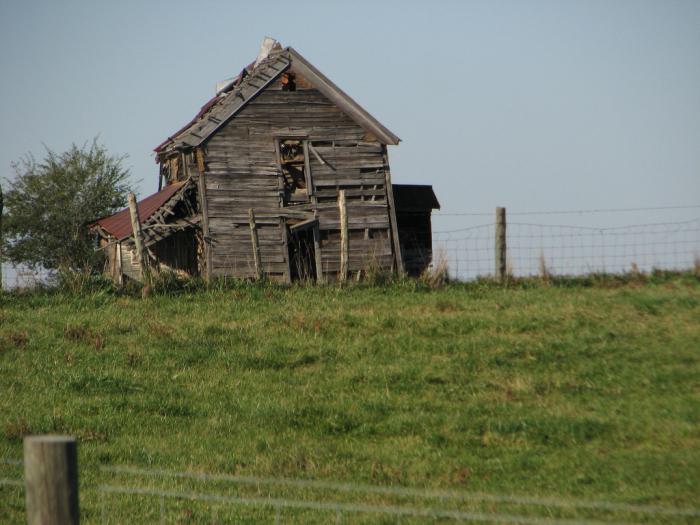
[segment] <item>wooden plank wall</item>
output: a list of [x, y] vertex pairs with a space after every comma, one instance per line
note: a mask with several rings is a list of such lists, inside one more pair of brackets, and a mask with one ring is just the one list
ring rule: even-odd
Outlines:
[[[340, 255], [338, 196], [339, 189], [346, 189], [350, 238], [349, 270], [352, 274], [362, 270], [381, 268], [391, 269], [393, 261], [382, 146], [320, 93], [297, 76], [297, 91], [283, 91], [281, 81], [275, 82], [253, 100], [232, 120], [221, 128], [205, 144], [206, 172], [206, 189], [210, 235], [212, 239], [212, 276], [255, 277], [250, 229], [248, 223], [248, 209], [269, 210], [282, 206], [283, 195], [275, 148], [276, 137], [306, 135], [324, 162], [320, 162], [316, 155], [309, 153], [310, 167], [318, 201], [317, 207], [311, 202], [304, 207], [310, 211], [317, 209], [321, 232], [322, 266], [327, 279], [334, 280], [339, 269]], [[283, 280], [287, 278], [287, 251], [284, 232], [278, 221], [269, 220], [257, 225], [264, 273], [271, 279]]]
[[122, 271], [123, 275], [137, 281], [141, 281], [141, 268], [139, 260], [135, 250], [130, 248], [124, 243], [118, 243], [121, 251]]

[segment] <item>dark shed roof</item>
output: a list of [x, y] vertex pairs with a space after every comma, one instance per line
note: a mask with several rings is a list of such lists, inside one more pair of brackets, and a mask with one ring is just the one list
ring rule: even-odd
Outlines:
[[[167, 186], [159, 192], [153, 194], [145, 198], [137, 203], [140, 222], [143, 224], [185, 184], [185, 182], [179, 182]], [[126, 208], [110, 216], [97, 221], [91, 226], [98, 226], [118, 240], [122, 240], [132, 235], [132, 229], [129, 209]]]
[[392, 184], [395, 205], [397, 212], [421, 212], [430, 211], [433, 209], [440, 209], [440, 205], [434, 193], [432, 186], [428, 185], [416, 185]]

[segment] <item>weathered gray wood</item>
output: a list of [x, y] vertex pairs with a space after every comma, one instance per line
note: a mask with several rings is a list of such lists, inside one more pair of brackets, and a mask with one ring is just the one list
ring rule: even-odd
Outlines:
[[506, 208], [497, 206], [496, 211], [495, 251], [495, 273], [498, 280], [502, 282], [505, 280], [507, 268], [506, 261]]
[[389, 208], [389, 215], [391, 226], [391, 231], [393, 242], [395, 257], [396, 269], [400, 275], [404, 273], [404, 263], [399, 240], [398, 229], [395, 206], [393, 195], [393, 190], [389, 166], [388, 153], [386, 146], [384, 146], [383, 153], [385, 168], [385, 173], [387, 197]]
[[[285, 233], [280, 226], [280, 218], [297, 222], [317, 216], [320, 230], [313, 236], [318, 275], [332, 281], [337, 277], [340, 261], [338, 190], [345, 190], [348, 237], [347, 273], [358, 271], [369, 254], [377, 253], [383, 269], [390, 270], [396, 263], [384, 254], [391, 253], [393, 243], [384, 169], [384, 147], [380, 140], [368, 135], [366, 129], [317, 89], [297, 86], [297, 91], [282, 91], [280, 80], [275, 80], [240, 107], [233, 119], [214, 123], [219, 128], [206, 139], [206, 182], [204, 203], [208, 225], [206, 249], [213, 255], [208, 266], [215, 275], [256, 277], [249, 225], [249, 208], [254, 207], [262, 270], [265, 277], [276, 276], [286, 280]], [[306, 142], [304, 167], [307, 177], [307, 193], [285, 195], [285, 187], [280, 178], [279, 138], [295, 137]], [[363, 239], [366, 229], [387, 231], [379, 238]], [[329, 235], [338, 235], [338, 243], [327, 245]], [[152, 239], [165, 234], [155, 227]], [[193, 173], [200, 168], [199, 164], [188, 166]], [[356, 239], [373, 242], [366, 245], [359, 244]], [[356, 235], [361, 228], [363, 237], [359, 239]], [[379, 207], [358, 207], [367, 204]]]
[[314, 217], [317, 222], [313, 229], [313, 236], [315, 255], [316, 275], [317, 283], [324, 283], [324, 275], [322, 263], [321, 239], [320, 234], [320, 228], [318, 218], [318, 213], [314, 211]]
[[[211, 114], [215, 118], [203, 121], [189, 129], [179, 137], [172, 147], [198, 146], [207, 138], [213, 134], [236, 113], [241, 110], [248, 101], [252, 99], [288, 67], [290, 62], [288, 58], [277, 55], [259, 66], [255, 74], [242, 80], [241, 84], [225, 97], [223, 101], [213, 108]], [[264, 73], [268, 80], [263, 80], [259, 73]], [[255, 84], [255, 79], [259, 79], [260, 84]]]
[[117, 287], [121, 288], [124, 283], [124, 279], [122, 258], [122, 254], [121, 243], [116, 244], [115, 256], [116, 278], [116, 283]]
[[136, 252], [140, 267], [140, 275], [142, 282], [148, 285], [151, 281], [150, 270], [144, 246], [142, 241], [143, 237], [137, 203], [134, 193], [130, 192], [128, 195], [128, 201], [132, 230]]
[[303, 140], [304, 165], [305, 175], [307, 190], [307, 195], [311, 196], [314, 192], [313, 181], [311, 175], [310, 165], [309, 158], [309, 144], [308, 140]]
[[365, 110], [361, 107], [295, 50], [289, 47], [289, 54], [292, 61], [292, 66], [293, 70], [301, 72], [302, 75], [309, 80], [329, 99], [366, 129], [373, 133], [387, 144], [398, 144], [400, 139], [376, 120]]
[[291, 284], [291, 264], [289, 259], [289, 255], [288, 238], [286, 221], [282, 216], [279, 219], [280, 230], [282, 238], [284, 261], [286, 262], [286, 266], [284, 274], [285, 281], [287, 284]]
[[24, 462], [27, 524], [32, 525], [79, 525], [79, 520], [77, 447], [76, 438], [65, 436], [29, 436], [24, 439]]
[[255, 271], [257, 280], [263, 277], [262, 265], [258, 235], [255, 219], [255, 215], [254, 211], [251, 207], [249, 210], [249, 223], [253, 254]]
[[199, 173], [198, 182], [198, 189], [199, 207], [201, 215], [202, 237], [204, 256], [204, 276], [207, 281], [211, 280], [212, 270], [212, 250], [210, 233], [209, 228], [209, 217], [207, 200], [206, 179], [206, 173], [203, 171]]
[[339, 193], [338, 202], [340, 221], [340, 233], [341, 237], [340, 258], [340, 273], [339, 278], [342, 283], [347, 279], [348, 271], [349, 247], [349, 243], [348, 222], [346, 200], [344, 190], [340, 190]]

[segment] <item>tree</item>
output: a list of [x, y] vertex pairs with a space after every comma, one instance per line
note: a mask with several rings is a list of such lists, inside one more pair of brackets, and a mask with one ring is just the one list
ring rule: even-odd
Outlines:
[[92, 222], [126, 206], [126, 195], [131, 189], [128, 179], [129, 171], [122, 166], [126, 156], [112, 156], [95, 138], [91, 144], [79, 147], [74, 144], [65, 152], [58, 153], [46, 148], [46, 156], [38, 163], [30, 152], [12, 166], [16, 177], [10, 179], [4, 196], [5, 214], [2, 220], [3, 230], [2, 252], [5, 258], [15, 264], [21, 264], [34, 268], [56, 269], [61, 268], [77, 271], [98, 269], [104, 255], [95, 251], [95, 243], [87, 227]]

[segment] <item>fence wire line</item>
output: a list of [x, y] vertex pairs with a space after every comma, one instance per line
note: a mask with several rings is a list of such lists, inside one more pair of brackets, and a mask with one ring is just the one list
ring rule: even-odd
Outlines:
[[[547, 224], [535, 222], [506, 221], [508, 273], [516, 277], [540, 275], [545, 271], [552, 275], [586, 275], [592, 273], [618, 273], [632, 270], [649, 271], [654, 269], [683, 270], [697, 265], [700, 260], [700, 217], [679, 221], [650, 222], [620, 226], [597, 226], [570, 224]], [[432, 254], [441, 256], [447, 264], [449, 274], [454, 279], [465, 280], [494, 275], [495, 259], [494, 247], [495, 237], [495, 223], [487, 223], [442, 230], [435, 230], [430, 234], [414, 234], [413, 238], [423, 246], [432, 246]], [[25, 268], [12, 268], [5, 265], [3, 275], [3, 288], [21, 288], [47, 282], [52, 273], [45, 271], [33, 272]], [[545, 215], [613, 211], [672, 210], [700, 208], [700, 205], [688, 206], [637, 208], [622, 208], [615, 210], [582, 210], [555, 212], [515, 212], [508, 215]], [[421, 256], [430, 261], [430, 253], [421, 248]]]
[[0, 478], [0, 485], [13, 486], [18, 486], [23, 487], [25, 483], [21, 480], [6, 478]]
[[[686, 270], [695, 267], [700, 259], [700, 218], [674, 222], [670, 221], [611, 227], [520, 222], [506, 222], [507, 251], [506, 256], [508, 273], [517, 277], [535, 275], [584, 275], [594, 273], [618, 273], [630, 271], [650, 271], [655, 269]], [[495, 224], [483, 224], [478, 226], [433, 232], [432, 239], [425, 237], [415, 239], [432, 246], [433, 260], [444, 260], [451, 276], [463, 280], [493, 275], [495, 266]]]
[[[552, 525], [556, 524], [571, 525], [610, 525], [610, 522], [583, 520], [555, 519], [521, 516], [509, 514], [468, 512], [449, 510], [422, 509], [418, 508], [401, 506], [387, 506], [345, 503], [291, 500], [279, 498], [263, 498], [232, 496], [175, 491], [102, 485], [99, 489], [106, 493], [126, 494], [156, 496], [163, 498], [173, 498], [248, 505], [267, 506], [277, 509], [282, 508], [308, 509], [310, 510], [361, 513], [388, 514], [402, 516], [442, 518], [461, 520], [534, 525]], [[161, 508], [161, 516], [164, 509]]]
[[127, 466], [102, 466], [101, 471], [119, 474], [193, 479], [203, 481], [226, 481], [239, 484], [260, 485], [276, 485], [342, 492], [353, 492], [424, 498], [425, 499], [456, 499], [464, 501], [479, 501], [565, 508], [579, 508], [647, 514], [659, 514], [693, 516], [700, 516], [700, 509], [690, 508], [679, 509], [656, 506], [624, 504], [606, 501], [591, 501], [546, 497], [533, 497], [475, 492], [469, 492], [401, 487], [390, 487], [311, 480], [288, 478], [272, 478], [226, 474], [218, 474], [147, 469]]
[[[687, 209], [695, 209], [700, 208], [700, 204], [696, 205], [667, 206], [653, 207], [622, 208], [596, 209], [564, 210], [540, 211], [508, 212], [509, 216], [517, 215], [521, 216], [528, 215], [564, 215], [585, 214], [630, 212], [653, 211], [678, 210]], [[445, 212], [439, 211], [434, 213], [437, 216], [493, 216], [494, 212]]]

